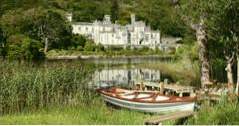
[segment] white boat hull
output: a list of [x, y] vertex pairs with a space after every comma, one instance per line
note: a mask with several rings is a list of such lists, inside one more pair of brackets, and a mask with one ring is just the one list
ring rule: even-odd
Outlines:
[[102, 97], [103, 95], [105, 101], [117, 106], [134, 110], [146, 112], [157, 113], [175, 112], [176, 111], [194, 111], [195, 102], [181, 102], [163, 103], [143, 103], [131, 101], [124, 100], [113, 97], [112, 97], [102, 94]]

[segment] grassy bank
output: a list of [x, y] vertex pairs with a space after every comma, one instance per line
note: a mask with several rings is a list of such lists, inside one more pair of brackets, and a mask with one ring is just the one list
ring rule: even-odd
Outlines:
[[6, 115], [2, 117], [0, 117], [0, 124], [89, 124], [87, 125], [94, 124], [119, 124], [123, 125], [136, 124], [143, 124], [144, 118], [145, 118], [150, 115], [145, 115], [145, 114], [132, 111], [124, 110], [117, 110], [106, 106], [104, 102], [100, 102], [103, 100], [98, 99], [97, 101], [95, 98], [92, 104], [85, 106], [80, 105], [78, 106], [66, 106], [54, 107], [42, 110], [40, 110], [32, 112], [28, 112], [16, 114]]
[[84, 55], [89, 56], [89, 55], [100, 56], [108, 57], [121, 56], [144, 56], [151, 55], [168, 56], [173, 56], [169, 53], [164, 53], [159, 50], [143, 49], [138, 49], [130, 50], [123, 49], [115, 50], [111, 49], [113, 50], [97, 51], [86, 51], [68, 50], [52, 50], [47, 53], [46, 56], [49, 58], [60, 56], [80, 56]]
[[239, 115], [238, 117], [239, 112], [239, 108], [238, 97], [236, 98], [230, 98], [229, 100], [225, 98], [221, 98], [223, 99], [218, 103], [214, 105], [204, 104], [201, 107], [199, 111], [196, 115], [185, 122], [185, 124], [194, 125], [238, 125], [239, 123]]

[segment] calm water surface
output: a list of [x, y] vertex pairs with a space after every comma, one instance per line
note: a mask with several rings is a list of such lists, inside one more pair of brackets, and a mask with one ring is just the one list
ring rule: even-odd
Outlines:
[[146, 57], [142, 58], [109, 58], [95, 59], [79, 60], [79, 62], [82, 62], [86, 64], [95, 64], [96, 68], [94, 72], [92, 73], [88, 79], [87, 83], [90, 88], [97, 88], [109, 86], [115, 86], [132, 87], [136, 82], [143, 81], [150, 81], [157, 82], [164, 81], [166, 80], [171, 81], [169, 75], [166, 75], [159, 70], [152, 69], [145, 67], [140, 67], [140, 64], [147, 64], [147, 66], [149, 66], [157, 63], [170, 61], [170, 59], [165, 59], [152, 57], [144, 58]]

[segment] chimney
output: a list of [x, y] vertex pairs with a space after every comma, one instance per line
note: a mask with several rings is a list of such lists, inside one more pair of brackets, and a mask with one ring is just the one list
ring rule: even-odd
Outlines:
[[136, 19], [135, 18], [135, 14], [131, 14], [131, 24], [135, 24]]

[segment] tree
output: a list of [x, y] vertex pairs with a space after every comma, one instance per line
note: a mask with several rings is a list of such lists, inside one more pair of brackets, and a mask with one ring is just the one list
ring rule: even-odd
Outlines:
[[119, 5], [118, 0], [112, 0], [111, 13], [113, 23], [114, 22], [118, 20], [119, 16]]
[[[58, 42], [65, 42], [70, 41], [68, 37], [65, 41], [64, 36], [71, 36], [71, 27], [69, 23], [68, 25], [64, 17], [58, 12], [54, 10], [43, 10], [40, 8], [37, 9], [34, 9], [30, 10], [25, 13], [27, 15], [33, 15], [34, 17], [30, 22], [32, 22], [32, 24], [30, 24], [26, 27], [32, 26], [36, 29], [30, 29], [26, 30], [26, 33], [30, 36], [40, 38], [40, 40], [44, 42], [44, 52], [46, 53], [48, 50], [49, 46], [53, 47], [59, 44], [60, 45], [62, 44]], [[34, 18], [38, 19], [36, 20], [34, 20]]]
[[7, 43], [7, 55], [10, 60], [25, 60], [29, 61], [34, 60], [42, 60], [40, 59], [44, 58], [44, 54], [42, 50], [41, 52], [42, 45], [39, 41], [32, 39], [24, 35], [20, 34], [15, 34], [17, 35], [12, 35], [8, 38]]
[[239, 10], [239, 2], [232, 0], [218, 0], [213, 2], [214, 3], [209, 6], [210, 8], [210, 13], [214, 13], [209, 17], [208, 24], [210, 27], [210, 29], [208, 29], [210, 38], [212, 39], [222, 47], [222, 48], [213, 53], [216, 53], [221, 52], [221, 55], [224, 55], [227, 64], [225, 69], [227, 72], [228, 85], [231, 87], [231, 91], [233, 91], [233, 85], [234, 83], [232, 67], [234, 64], [236, 60], [235, 58], [238, 50], [238, 41], [234, 38], [238, 38], [239, 34], [238, 35], [239, 22], [239, 18], [238, 14]]
[[73, 16], [74, 14], [73, 20], [77, 21], [86, 22], [91, 22], [95, 20], [102, 20], [104, 16], [104, 14], [110, 14], [110, 8], [112, 4], [111, 0], [102, 0], [98, 1], [94, 0], [77, 0], [79, 1], [69, 2], [69, 9], [73, 11]]
[[201, 83], [202, 87], [205, 87], [206, 84], [211, 83], [210, 80], [209, 55], [208, 44], [208, 35], [207, 30], [208, 28], [206, 24], [207, 22], [208, 17], [211, 16], [208, 12], [208, 7], [209, 3], [215, 1], [213, 0], [199, 0], [201, 1], [195, 0], [181, 0], [179, 3], [181, 12], [183, 19], [187, 24], [191, 26], [191, 28], [195, 30], [196, 37], [199, 48], [199, 59], [201, 63]]
[[[229, 85], [233, 83], [233, 79], [232, 66], [235, 59], [235, 54], [238, 54], [238, 32], [239, 26], [238, 24], [239, 20], [238, 11], [239, 13], [238, 1], [230, 0], [199, 0], [201, 1], [193, 0], [181, 0], [180, 5], [182, 12], [184, 15], [184, 20], [194, 28], [196, 32], [197, 41], [199, 46], [199, 53], [201, 64], [201, 75], [202, 73], [201, 82], [203, 86], [210, 81], [209, 70], [209, 48], [212, 43], [208, 43], [210, 41], [218, 43], [216, 47], [214, 43], [214, 48], [218, 48], [218, 45], [220, 49], [212, 53], [219, 53], [224, 55], [227, 62], [227, 66], [226, 68], [228, 81]], [[239, 74], [239, 69], [238, 72]]]
[[28, 61], [33, 60], [40, 60], [44, 58], [45, 56], [44, 52], [43, 51], [42, 49], [41, 51], [42, 45], [39, 41], [32, 39], [28, 37], [27, 37], [25, 38], [24, 38], [22, 43], [21, 46], [23, 59]]
[[66, 48], [71, 44], [70, 41], [72, 33], [71, 32], [71, 28], [70, 24], [67, 23], [66, 20], [61, 11], [55, 10], [51, 10], [40, 8], [35, 8], [23, 11], [21, 9], [19, 10], [10, 11], [2, 16], [1, 20], [4, 31], [7, 37], [13, 35], [17, 33], [23, 34], [29, 37], [44, 43], [45, 46], [44, 49], [45, 54], [49, 48]]

